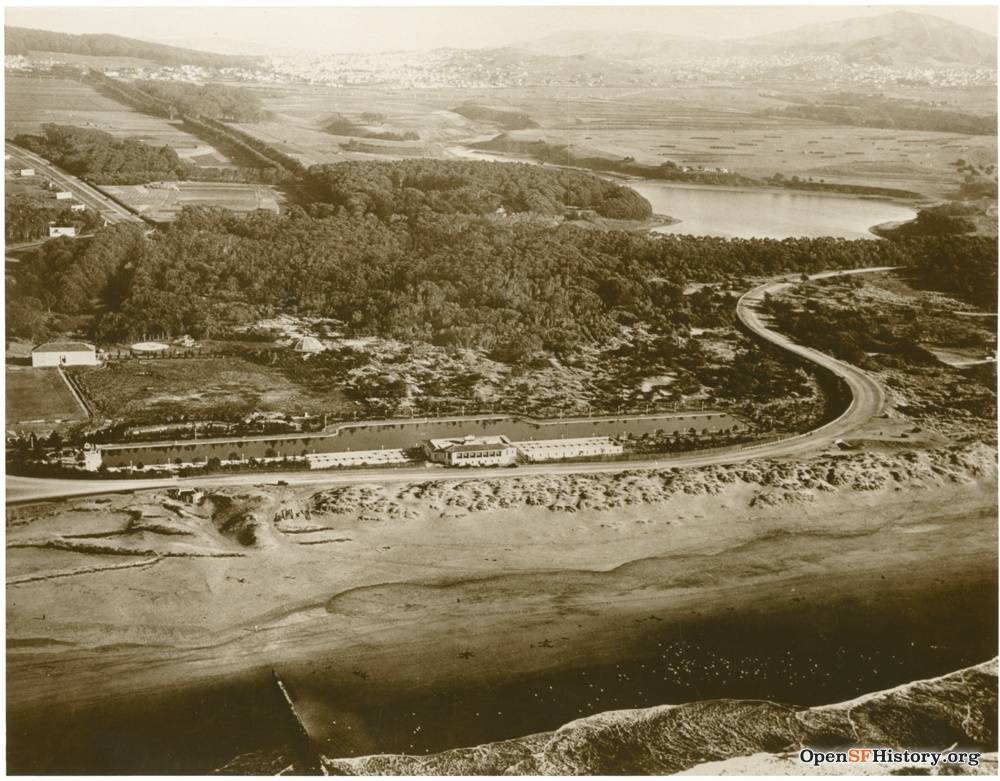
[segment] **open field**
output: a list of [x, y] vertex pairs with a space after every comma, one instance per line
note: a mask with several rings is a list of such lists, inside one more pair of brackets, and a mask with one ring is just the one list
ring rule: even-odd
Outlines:
[[275, 189], [267, 185], [227, 183], [181, 182], [163, 182], [143, 185], [102, 186], [101, 189], [145, 217], [157, 221], [168, 221], [174, 219], [183, 207], [191, 205], [216, 206], [239, 212], [244, 212], [262, 209], [277, 213], [285, 197]]
[[37, 134], [45, 123], [64, 124], [104, 131], [118, 138], [133, 137], [151, 145], [170, 146], [183, 158], [196, 164], [217, 166], [230, 164], [229, 160], [217, 149], [184, 131], [179, 124], [141, 113], [102, 95], [86, 84], [66, 79], [36, 78], [8, 75], [6, 79], [5, 116], [5, 137], [10, 138], [22, 133]]
[[5, 178], [5, 193], [7, 197], [14, 195], [27, 195], [45, 199], [55, 201], [55, 191], [46, 186], [47, 180], [37, 168], [34, 176], [24, 177], [20, 176], [19, 171], [29, 165], [18, 159], [12, 157], [5, 160], [4, 170]]
[[86, 413], [81, 407], [58, 370], [54, 368], [37, 369], [6, 367], [6, 421], [8, 425], [21, 423], [82, 421], [87, 419]]
[[89, 400], [98, 412], [110, 418], [157, 421], [171, 415], [187, 415], [196, 419], [235, 411], [241, 415], [253, 411], [289, 411], [322, 412], [339, 398], [339, 392], [331, 388], [327, 397], [311, 393], [285, 378], [274, 368], [253, 364], [238, 358], [216, 358], [208, 359], [137, 360], [95, 368], [74, 369]]
[[[657, 164], [670, 160], [680, 165], [722, 168], [760, 178], [779, 173], [832, 182], [907, 189], [942, 198], [963, 180], [950, 164], [960, 157], [977, 165], [996, 164], [996, 141], [994, 137], [833, 125], [764, 115], [764, 111], [789, 105], [766, 94], [798, 90], [794, 84], [777, 83], [765, 85], [678, 86], [667, 88], [592, 88], [393, 91], [375, 88], [274, 87], [263, 98], [264, 107], [275, 114], [273, 121], [240, 127], [310, 164], [374, 156], [342, 151], [343, 137], [332, 136], [321, 129], [334, 113], [354, 118], [365, 110], [384, 114], [386, 129], [417, 132], [429, 155], [448, 155], [447, 148], [492, 136], [501, 131], [495, 124], [468, 120], [448, 110], [466, 101], [529, 114], [540, 126], [539, 130], [513, 131], [514, 136], [571, 144], [588, 154], [635, 158], [639, 162]], [[892, 97], [954, 102], [954, 95], [922, 89], [912, 92], [897, 87]], [[988, 90], [965, 90], [975, 109], [987, 113], [997, 110]]]
[[514, 137], [543, 138], [553, 143], [571, 143], [583, 149], [633, 157], [640, 162], [655, 164], [670, 160], [680, 165], [722, 168], [760, 178], [778, 173], [841, 183], [851, 183], [909, 189], [937, 197], [956, 187], [963, 178], [949, 165], [959, 157], [983, 166], [996, 163], [996, 141], [994, 137], [843, 126], [761, 115], [762, 110], [784, 107], [785, 102], [761, 97], [747, 89], [691, 87], [601, 94], [526, 96], [516, 104], [543, 125], [541, 131], [516, 131]]

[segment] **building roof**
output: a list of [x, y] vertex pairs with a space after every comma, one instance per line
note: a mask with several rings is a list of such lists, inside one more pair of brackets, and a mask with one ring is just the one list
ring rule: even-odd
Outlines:
[[88, 351], [95, 351], [95, 347], [90, 344], [78, 341], [53, 341], [39, 345], [32, 350], [33, 353], [58, 353]]
[[512, 445], [505, 443], [498, 443], [494, 444], [470, 444], [454, 445], [444, 449], [449, 453], [460, 453], [487, 452], [498, 450], [513, 449]]
[[466, 437], [433, 439], [429, 440], [430, 446], [437, 451], [454, 453], [459, 452], [476, 452], [507, 448], [512, 446], [509, 439], [505, 435], [476, 437], [471, 434]]

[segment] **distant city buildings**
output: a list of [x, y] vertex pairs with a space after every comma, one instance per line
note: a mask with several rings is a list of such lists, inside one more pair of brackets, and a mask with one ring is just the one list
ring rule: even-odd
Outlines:
[[[835, 54], [795, 53], [681, 58], [675, 61], [645, 60], [574, 64], [568, 56], [564, 67], [541, 67], [537, 56], [508, 50], [492, 51], [441, 48], [427, 52], [354, 53], [316, 57], [276, 57], [261, 61], [260, 67], [207, 67], [191, 65], [148, 65], [105, 68], [101, 72], [110, 78], [159, 80], [204, 83], [220, 80], [263, 84], [292, 83], [343, 87], [372, 86], [401, 89], [461, 88], [466, 89], [556, 86], [596, 87], [621, 85], [660, 86], [681, 82], [741, 81], [792, 81], [825, 82], [874, 88], [895, 84], [961, 88], [996, 84], [995, 68], [948, 66], [893, 66], [867, 62], [850, 62]], [[10, 71], [46, 71], [56, 67], [88, 71], [88, 66], [64, 62], [52, 57], [6, 55], [5, 68]]]

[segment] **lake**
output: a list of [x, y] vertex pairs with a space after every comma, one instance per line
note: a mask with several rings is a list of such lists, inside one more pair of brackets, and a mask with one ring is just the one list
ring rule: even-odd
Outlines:
[[884, 200], [825, 194], [817, 194], [767, 189], [744, 189], [677, 184], [647, 181], [630, 182], [630, 186], [650, 202], [655, 213], [672, 216], [682, 222], [654, 229], [658, 233], [736, 238], [774, 238], [834, 236], [849, 239], [877, 239], [868, 229], [883, 222], [912, 220], [916, 215], [912, 208]]
[[[734, 238], [784, 238], [829, 236], [850, 239], [877, 239], [869, 229], [884, 222], [913, 220], [916, 216], [915, 209], [886, 200], [834, 194], [824, 194], [765, 188], [740, 188], [651, 181], [630, 180], [627, 184], [651, 203], [654, 213], [674, 217], [679, 223], [654, 229], [656, 233]], [[540, 164], [536, 159], [521, 156], [491, 153], [456, 145], [448, 150], [454, 156], [472, 160]]]

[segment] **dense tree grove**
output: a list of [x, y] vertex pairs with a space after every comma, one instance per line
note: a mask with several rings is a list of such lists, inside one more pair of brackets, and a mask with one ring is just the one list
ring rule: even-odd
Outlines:
[[977, 227], [968, 217], [977, 213], [974, 206], [957, 202], [950, 203], [919, 209], [916, 219], [904, 223], [893, 229], [879, 231], [883, 235], [891, 237], [918, 236], [939, 236], [974, 232]]
[[44, 310], [73, 315], [117, 308], [128, 294], [132, 269], [141, 262], [151, 244], [146, 241], [141, 226], [121, 224], [102, 228], [91, 240], [62, 238], [50, 240], [34, 252], [26, 256], [8, 276], [16, 285], [16, 299], [34, 298]]
[[118, 139], [103, 131], [56, 124], [45, 124], [42, 135], [19, 134], [15, 139], [16, 143], [44, 157], [69, 172], [102, 184], [132, 184], [167, 179], [184, 179], [191, 166], [180, 159], [175, 151], [168, 146], [154, 147], [133, 138]]
[[997, 125], [997, 114], [983, 115], [960, 112], [927, 105], [917, 101], [846, 92], [841, 92], [826, 96], [814, 102], [797, 95], [781, 96], [793, 104], [784, 108], [772, 110], [774, 114], [840, 125], [849, 125], [878, 128], [956, 133], [976, 135], [995, 135]]
[[236, 175], [226, 169], [202, 168], [193, 169], [198, 178], [247, 181], [277, 182], [304, 168], [300, 162], [285, 153], [229, 124], [209, 116], [184, 112], [180, 105], [141, 89], [134, 83], [108, 77], [92, 70], [83, 80], [99, 92], [149, 115], [182, 120], [184, 130], [213, 145], [230, 157], [240, 168]]
[[261, 120], [264, 114], [260, 99], [256, 93], [244, 88], [211, 83], [207, 84], [156, 80], [146, 80], [133, 83], [133, 87], [171, 106], [177, 114], [193, 115], [210, 119], [238, 122], [255, 122]]
[[916, 269], [930, 287], [954, 293], [993, 312], [997, 311], [998, 302], [997, 253], [997, 240], [980, 237], [959, 239], [952, 236], [927, 239], [924, 249], [916, 260]]
[[562, 215], [568, 207], [591, 209], [605, 217], [632, 219], [648, 218], [652, 212], [650, 204], [633, 190], [578, 171], [544, 169], [536, 166], [501, 163], [417, 159], [391, 162], [352, 162], [312, 167], [299, 178], [306, 199], [333, 207], [317, 210], [318, 214], [333, 212], [356, 215], [373, 214], [383, 220], [398, 215], [412, 217], [428, 212], [443, 214], [491, 214], [502, 208], [506, 213], [529, 212], [545, 215]]
[[9, 243], [14, 243], [31, 241], [47, 236], [49, 228], [52, 223], [62, 226], [74, 226], [79, 234], [95, 229], [100, 223], [100, 218], [93, 210], [73, 211], [66, 202], [52, 199], [42, 199], [22, 194], [8, 195], [5, 201], [5, 240]]
[[19, 27], [5, 26], [5, 50], [8, 55], [25, 54], [34, 51], [61, 52], [100, 57], [130, 57], [149, 60], [166, 64], [184, 64], [211, 67], [251, 67], [257, 63], [256, 58], [245, 56], [219, 54], [149, 42], [110, 34], [72, 34]]
[[875, 241], [834, 239], [742, 240], [676, 236], [656, 238], [615, 231], [588, 231], [566, 224], [556, 228], [537, 221], [453, 215], [403, 209], [412, 219], [383, 221], [364, 200], [361, 207], [325, 217], [311, 216], [299, 206], [280, 216], [262, 212], [243, 217], [215, 209], [187, 209], [173, 225], [147, 237], [134, 227], [116, 226], [103, 230], [90, 242], [50, 241], [14, 270], [18, 299], [62, 313], [93, 312], [97, 339], [189, 333], [199, 337], [226, 335], [233, 327], [282, 312], [330, 317], [343, 321], [349, 332], [484, 349], [507, 363], [523, 363], [545, 352], [566, 356], [582, 345], [603, 343], [626, 325], [641, 322], [656, 336], [651, 349], [671, 351], [672, 337], [684, 335], [690, 326], [711, 327], [731, 316], [732, 299], [684, 290], [690, 282], [730, 282], [737, 290], [750, 284], [746, 278], [848, 267], [910, 265], [954, 279], [964, 278], [967, 268], [984, 269], [996, 242], [968, 237]]
[[495, 123], [505, 130], [514, 130], [534, 128], [540, 127], [529, 115], [523, 112], [493, 108], [473, 103], [466, 102], [450, 110], [464, 117], [476, 121], [483, 121]]
[[[364, 124], [357, 124], [341, 114], [331, 118], [324, 127], [325, 131], [332, 134], [352, 137], [394, 142], [413, 141], [419, 140], [419, 134], [413, 131], [397, 132], [385, 130], [373, 130]], [[361, 120], [370, 124], [380, 125], [385, 121], [372, 113], [364, 113]]]
[[878, 360], [869, 357], [869, 353], [890, 354], [902, 357], [911, 363], [934, 363], [934, 357], [918, 344], [919, 338], [917, 325], [910, 322], [906, 333], [896, 333], [883, 312], [838, 308], [811, 301], [807, 309], [798, 309], [786, 301], [768, 298], [763, 309], [771, 315], [778, 329], [789, 334], [794, 334], [796, 339], [829, 354], [866, 368], [877, 368]]

